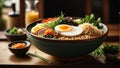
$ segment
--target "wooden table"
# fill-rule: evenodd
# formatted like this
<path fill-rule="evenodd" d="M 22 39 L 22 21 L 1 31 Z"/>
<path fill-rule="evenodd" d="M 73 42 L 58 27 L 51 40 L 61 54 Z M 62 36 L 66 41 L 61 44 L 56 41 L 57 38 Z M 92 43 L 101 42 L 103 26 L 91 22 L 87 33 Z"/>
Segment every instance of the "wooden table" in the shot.
<path fill-rule="evenodd" d="M 81 59 L 81 56 L 80 59 L 76 60 L 72 61 L 74 60 L 67 62 L 69 61 L 59 61 L 55 59 L 53 59 L 55 58 L 51 56 L 42 52 L 43 51 L 39 51 L 34 45 L 31 45 L 30 49 L 31 50 L 27 51 L 32 53 L 36 52 L 43 57 L 51 61 L 53 63 L 51 64 L 45 63 L 44 61 L 38 58 L 34 57 L 28 55 L 24 57 L 17 57 L 10 52 L 8 48 L 8 44 L 11 42 L 5 41 L 0 41 L 0 68 L 5 67 L 11 67 L 11 68 L 15 66 L 16 67 L 28 67 L 32 68 L 35 67 L 43 67 L 47 68 L 54 67 L 63 67 L 61 68 L 66 67 L 92 67 L 92 68 L 96 67 L 94 68 L 99 67 L 115 67 L 120 66 L 120 61 L 115 61 L 117 62 L 111 61 L 112 62 L 108 61 L 110 62 L 103 60 L 105 59 L 100 58 L 102 59 L 99 58 L 99 60 L 97 59 L 95 59 L 95 57 L 89 55 L 83 56 L 85 57 Z"/>

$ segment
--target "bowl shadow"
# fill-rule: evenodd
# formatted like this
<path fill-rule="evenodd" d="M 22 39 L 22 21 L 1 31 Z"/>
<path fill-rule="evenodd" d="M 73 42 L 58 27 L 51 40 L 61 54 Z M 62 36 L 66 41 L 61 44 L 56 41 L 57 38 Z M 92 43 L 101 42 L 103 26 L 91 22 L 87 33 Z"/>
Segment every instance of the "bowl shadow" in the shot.
<path fill-rule="evenodd" d="M 27 55 L 21 56 L 19 56 L 11 55 L 9 59 L 10 59 L 10 61 L 18 63 L 21 62 L 31 61 L 33 59 L 31 57 L 26 54 Z"/>

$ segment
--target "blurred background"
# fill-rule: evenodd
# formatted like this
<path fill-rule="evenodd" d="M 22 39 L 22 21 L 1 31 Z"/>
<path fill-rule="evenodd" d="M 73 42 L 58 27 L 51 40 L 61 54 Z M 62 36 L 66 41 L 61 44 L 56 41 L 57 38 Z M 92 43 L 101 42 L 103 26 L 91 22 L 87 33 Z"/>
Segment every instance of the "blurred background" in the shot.
<path fill-rule="evenodd" d="M 120 17 L 120 8 L 119 6 L 120 0 L 0 0 L 0 30 L 3 30 L 1 31 L 14 27 L 14 26 L 19 27 L 23 27 L 27 26 L 28 23 L 35 21 L 41 18 L 53 17 L 56 16 L 60 15 L 61 11 L 65 14 L 65 16 L 83 17 L 87 14 L 88 15 L 93 13 L 96 17 L 100 17 L 102 18 L 102 22 L 107 25 L 110 30 L 109 36 L 110 35 L 114 35 L 117 39 L 118 41 L 119 33 L 119 27 L 120 21 L 119 23 Z"/>

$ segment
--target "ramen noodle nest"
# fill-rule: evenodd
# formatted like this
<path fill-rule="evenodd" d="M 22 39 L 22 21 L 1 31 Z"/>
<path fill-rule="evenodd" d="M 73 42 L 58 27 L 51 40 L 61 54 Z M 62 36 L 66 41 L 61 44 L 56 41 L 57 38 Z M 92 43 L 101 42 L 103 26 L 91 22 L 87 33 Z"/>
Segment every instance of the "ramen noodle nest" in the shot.
<path fill-rule="evenodd" d="M 104 34 L 103 30 L 99 29 L 91 24 L 87 23 L 83 23 L 85 24 L 78 25 L 81 26 L 83 29 L 83 31 L 80 35 L 76 36 L 69 37 L 67 36 L 61 36 L 63 35 L 59 36 L 59 38 L 57 39 L 62 40 L 81 40 L 88 39 L 95 38 Z"/>

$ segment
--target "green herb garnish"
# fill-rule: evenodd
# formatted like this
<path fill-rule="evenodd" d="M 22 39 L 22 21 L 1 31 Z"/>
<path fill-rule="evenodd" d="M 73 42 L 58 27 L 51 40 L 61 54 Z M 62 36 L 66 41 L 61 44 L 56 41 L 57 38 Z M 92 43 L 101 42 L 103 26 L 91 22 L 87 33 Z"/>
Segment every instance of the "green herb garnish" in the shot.
<path fill-rule="evenodd" d="M 92 55 L 96 56 L 100 56 L 104 53 L 102 49 L 102 47 L 97 48 L 94 52 L 93 50 Z"/>
<path fill-rule="evenodd" d="M 100 25 L 101 21 L 101 18 L 95 18 L 94 14 L 90 14 L 92 15 L 86 15 L 85 18 L 77 19 L 73 20 L 79 24 L 88 23 L 93 24 L 93 26 L 96 26 L 98 28 L 102 28 L 104 26 Z"/>
<path fill-rule="evenodd" d="M 48 38 L 53 38 L 55 36 L 51 35 L 43 35 L 43 37 Z"/>
<path fill-rule="evenodd" d="M 46 23 L 43 25 L 44 27 L 47 26 L 52 28 L 53 29 L 54 29 L 56 25 L 60 24 L 64 19 L 64 15 L 61 11 L 61 15 L 55 20 L 50 22 L 51 23 Z"/>
<path fill-rule="evenodd" d="M 7 32 L 10 34 L 17 34 L 17 32 L 18 28 L 14 27 Z"/>
<path fill-rule="evenodd" d="M 115 54 L 117 54 L 119 51 L 119 45 L 115 44 L 104 44 L 104 45 L 103 49 L 104 53 Z"/>
<path fill-rule="evenodd" d="M 107 53 L 112 54 L 117 54 L 120 50 L 119 49 L 119 45 L 117 44 L 104 44 L 91 53 L 93 55 L 98 57 L 102 55 L 103 54 Z"/>

